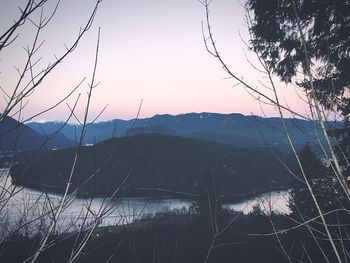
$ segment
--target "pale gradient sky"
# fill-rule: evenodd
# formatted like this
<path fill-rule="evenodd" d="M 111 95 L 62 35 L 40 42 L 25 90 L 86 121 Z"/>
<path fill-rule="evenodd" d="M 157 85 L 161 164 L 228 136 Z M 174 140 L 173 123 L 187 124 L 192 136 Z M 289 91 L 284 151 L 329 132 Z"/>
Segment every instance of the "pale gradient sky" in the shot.
<path fill-rule="evenodd" d="M 190 112 L 213 112 L 228 113 L 235 112 L 262 115 L 259 104 L 248 95 L 242 86 L 235 86 L 236 82 L 231 79 L 225 79 L 227 75 L 216 60 L 206 52 L 202 37 L 201 21 L 205 19 L 205 11 L 202 5 L 196 0 L 104 0 L 101 4 L 92 28 L 84 37 L 75 52 L 57 68 L 52 73 L 32 95 L 24 113 L 26 117 L 53 104 L 63 97 L 84 77 L 91 78 L 97 34 L 97 28 L 101 27 L 100 53 L 96 78 L 102 83 L 94 90 L 90 120 L 108 103 L 108 108 L 99 120 L 107 120 L 117 118 L 129 119 L 135 117 L 141 98 L 143 102 L 140 118 L 164 113 L 175 114 Z M 244 24 L 244 10 L 236 0 L 214 0 L 211 7 L 212 28 L 221 54 L 233 72 L 255 87 L 263 88 L 259 81 L 266 82 L 264 78 L 250 66 L 244 55 L 244 51 L 249 52 L 240 38 L 238 31 L 247 41 L 247 30 Z M 46 41 L 40 53 L 43 58 L 38 65 L 40 69 L 64 51 L 64 44 L 70 44 L 87 19 L 94 5 L 94 0 L 62 0 L 56 15 L 40 37 Z M 15 81 L 18 77 L 14 65 L 21 67 L 25 52 L 22 47 L 33 42 L 33 27 L 29 23 L 21 28 L 19 38 L 0 54 L 0 86 L 8 92 L 13 89 Z M 19 15 L 17 7 L 25 4 L 26 0 L 0 0 L 0 33 Z M 294 87 L 287 87 L 282 83 L 278 83 L 282 101 L 304 113 L 304 105 L 296 94 Z M 62 120 L 70 113 L 67 106 L 63 105 L 37 119 Z M 82 92 L 82 100 L 77 114 L 81 117 L 86 99 L 87 82 L 67 101 L 72 104 L 78 93 Z M 270 116 L 278 115 L 273 108 L 264 106 L 265 113 Z M 46 12 L 55 5 L 55 1 L 50 0 Z M 248 54 L 254 63 L 254 54 Z"/>

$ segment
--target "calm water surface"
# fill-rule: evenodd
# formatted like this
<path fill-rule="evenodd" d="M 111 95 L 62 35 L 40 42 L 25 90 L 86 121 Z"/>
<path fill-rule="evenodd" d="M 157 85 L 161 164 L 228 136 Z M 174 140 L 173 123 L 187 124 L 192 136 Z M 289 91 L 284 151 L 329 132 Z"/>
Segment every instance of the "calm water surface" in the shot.
<path fill-rule="evenodd" d="M 100 226 L 117 225 L 130 223 L 139 218 L 148 214 L 154 215 L 155 213 L 167 210 L 182 209 L 188 208 L 192 205 L 192 201 L 188 200 L 168 198 L 120 198 L 116 199 L 102 198 L 75 198 L 68 199 L 65 205 L 62 213 L 57 222 L 57 231 L 60 232 L 77 230 L 81 227 L 87 226 L 96 220 L 96 215 L 103 215 L 98 222 Z M 45 194 L 41 192 L 27 188 L 20 188 L 12 185 L 6 169 L 0 169 L 0 202 L 0 231 L 3 233 L 16 231 L 25 232 L 35 229 L 44 228 L 48 223 L 52 217 L 52 209 L 57 209 L 61 201 L 61 195 L 55 194 Z M 253 197 L 237 203 L 225 204 L 226 208 L 241 211 L 246 214 L 252 210 L 253 206 L 259 203 L 261 208 L 265 211 L 269 211 L 273 210 L 282 213 L 289 213 L 288 203 L 289 191 L 285 191 L 271 192 Z M 9 197 L 11 191 L 15 192 Z M 24 221 L 29 224 L 23 224 Z"/>

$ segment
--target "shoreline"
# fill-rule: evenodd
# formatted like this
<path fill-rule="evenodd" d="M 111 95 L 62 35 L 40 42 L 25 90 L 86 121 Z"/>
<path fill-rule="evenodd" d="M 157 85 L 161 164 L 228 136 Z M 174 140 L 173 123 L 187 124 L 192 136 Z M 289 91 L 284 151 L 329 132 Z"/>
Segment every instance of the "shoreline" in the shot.
<path fill-rule="evenodd" d="M 164 189 L 152 188 L 133 188 L 129 189 L 120 189 L 117 193 L 113 198 L 148 198 L 181 199 L 196 201 L 200 198 L 199 194 L 172 191 Z M 235 202 L 239 202 L 243 200 L 251 198 L 271 192 L 285 191 L 291 189 L 290 185 L 285 186 L 261 189 L 242 194 L 222 195 L 218 195 L 218 200 L 223 204 Z M 48 186 L 36 184 L 15 182 L 12 179 L 12 184 L 16 186 L 28 188 L 33 190 L 45 192 L 53 194 L 62 195 L 64 188 L 60 187 Z M 74 193 L 78 198 L 106 198 L 111 197 L 111 195 L 98 193 Z M 74 192 L 73 189 L 70 193 Z"/>

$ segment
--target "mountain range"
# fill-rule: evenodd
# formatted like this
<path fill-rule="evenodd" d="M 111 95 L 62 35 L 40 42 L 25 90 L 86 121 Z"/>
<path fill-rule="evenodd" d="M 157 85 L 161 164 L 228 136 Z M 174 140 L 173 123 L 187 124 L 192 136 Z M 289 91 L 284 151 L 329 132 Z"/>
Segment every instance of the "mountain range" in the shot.
<path fill-rule="evenodd" d="M 284 133 L 282 122 L 280 118 L 265 118 L 257 116 L 247 116 L 235 113 L 230 114 L 208 113 L 186 113 L 188 114 L 172 115 L 167 114 L 161 115 L 156 115 L 150 118 L 126 120 L 116 119 L 105 122 L 92 123 L 87 126 L 84 142 L 86 144 L 92 144 L 115 137 L 122 137 L 128 135 L 132 135 L 146 133 L 156 133 L 203 139 L 213 141 L 244 147 L 264 146 L 268 145 L 280 149 L 289 149 L 289 145 Z M 317 145 L 316 133 L 320 133 L 320 127 L 313 122 L 294 118 L 285 119 L 286 126 L 297 148 L 301 148 L 307 141 L 312 145 Z M 63 125 L 59 122 L 51 122 L 41 123 L 33 122 L 28 124 L 29 127 L 40 133 L 52 133 Z M 70 140 L 77 141 L 81 130 L 81 126 L 74 124 L 66 124 L 60 132 Z"/>

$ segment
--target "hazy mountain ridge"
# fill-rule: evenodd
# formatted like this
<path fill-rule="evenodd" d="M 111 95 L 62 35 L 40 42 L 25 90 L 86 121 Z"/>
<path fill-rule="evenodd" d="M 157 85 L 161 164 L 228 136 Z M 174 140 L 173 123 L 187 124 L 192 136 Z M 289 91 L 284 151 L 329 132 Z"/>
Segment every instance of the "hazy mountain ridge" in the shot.
<path fill-rule="evenodd" d="M 265 118 L 257 116 L 247 116 L 235 113 L 230 114 L 208 113 L 186 113 L 188 114 L 172 115 L 167 114 L 161 115 L 156 115 L 150 118 L 140 119 L 123 120 L 117 119 L 106 122 L 95 123 L 88 126 L 84 143 L 91 143 L 98 142 L 112 138 L 113 135 L 117 137 L 125 136 L 131 128 L 132 134 L 149 133 L 152 129 L 153 133 L 169 134 L 173 133 L 180 136 L 199 138 L 230 144 L 242 146 L 256 146 L 268 145 L 282 149 L 290 148 L 283 132 L 283 126 L 280 118 Z M 317 143 L 315 134 L 321 130 L 312 122 L 299 119 L 285 119 L 286 124 L 292 138 L 298 148 L 302 147 L 307 141 L 316 145 Z M 38 131 L 52 132 L 59 125 L 52 122 L 46 123 L 28 123 L 29 126 Z M 76 125 L 69 124 L 62 129 L 62 133 L 72 140 L 76 140 L 76 137 L 81 128 Z M 168 130 L 166 133 L 164 129 Z M 245 145 L 244 142 L 249 143 Z"/>
<path fill-rule="evenodd" d="M 20 123 L 14 119 L 9 117 L 5 117 L 3 121 L 0 122 L 0 151 L 7 152 L 29 150 L 37 149 L 42 147 L 51 149 L 56 148 L 63 148 L 69 146 L 73 146 L 74 142 L 61 133 L 50 135 L 55 132 L 44 134 L 38 132 L 27 125 Z"/>

